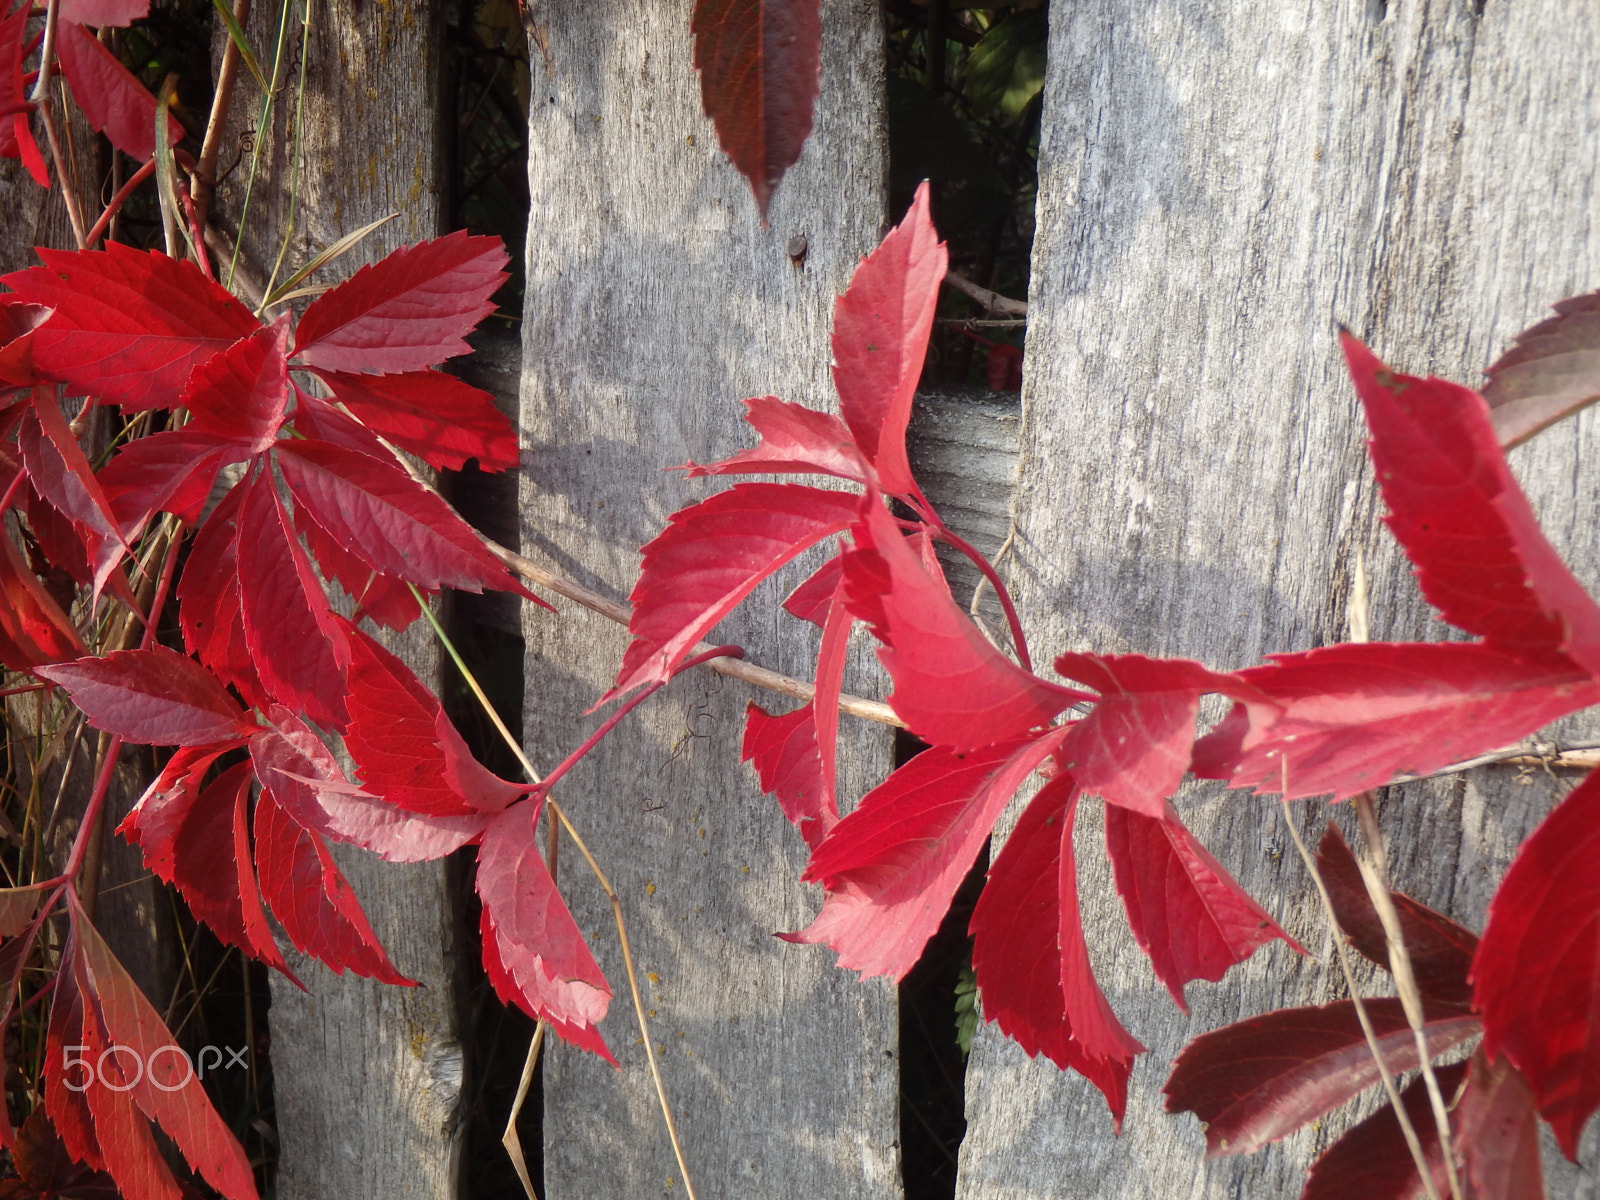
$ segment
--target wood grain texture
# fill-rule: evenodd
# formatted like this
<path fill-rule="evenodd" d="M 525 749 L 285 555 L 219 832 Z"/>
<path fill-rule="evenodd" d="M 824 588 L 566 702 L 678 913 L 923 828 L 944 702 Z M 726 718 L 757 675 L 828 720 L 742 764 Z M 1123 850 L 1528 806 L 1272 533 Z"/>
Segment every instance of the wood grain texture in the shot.
<path fill-rule="evenodd" d="M 774 197 L 770 228 L 762 228 L 747 184 L 720 155 L 692 73 L 688 0 L 622 0 L 535 8 L 530 144 L 531 213 L 524 346 L 522 552 L 615 599 L 626 598 L 638 573 L 638 552 L 676 509 L 719 488 L 661 472 L 690 458 L 708 462 L 751 442 L 738 399 L 766 393 L 821 407 L 835 403 L 828 371 L 832 301 L 882 232 L 885 185 L 881 27 L 873 0 L 834 0 L 824 5 L 823 75 L 814 136 Z M 895 991 L 836 970 L 826 950 L 784 944 L 771 934 L 806 925 L 818 900 L 796 881 L 805 849 L 737 756 L 746 700 L 769 703 L 742 686 L 696 671 L 645 705 L 557 789 L 621 895 L 687 1157 L 701 1199 L 806 1196 L 890 1197 L 898 1194 Z M 546 1064 L 546 1200 L 683 1195 L 633 1024 L 610 912 L 569 843 L 561 857 L 562 886 L 617 993 L 602 1029 L 623 1070 L 555 1045 Z M 529 749 L 547 769 L 597 723 L 584 712 L 610 683 L 626 641 L 622 629 L 563 603 L 560 619 L 529 613 L 525 711 Z M 757 663 L 810 678 L 815 632 L 777 613 L 783 587 L 765 587 L 748 616 L 724 622 L 716 637 L 744 644 Z M 889 759 L 886 734 L 845 726 L 841 758 L 849 794 L 882 777 Z M 870 653 L 858 646 L 848 688 L 869 685 Z M 785 251 L 796 235 L 808 239 L 802 266 Z"/>
<path fill-rule="evenodd" d="M 1053 5 L 1025 386 L 1017 544 L 1009 569 L 1040 660 L 1067 648 L 1182 654 L 1221 668 L 1341 639 L 1356 556 L 1366 558 L 1374 638 L 1442 638 L 1378 520 L 1380 504 L 1363 456 L 1361 419 L 1334 342 L 1335 322 L 1345 322 L 1400 369 L 1472 382 L 1517 331 L 1542 317 L 1546 304 L 1600 282 L 1600 241 L 1593 232 L 1600 158 L 1600 14 L 1587 0 L 1240 3 L 1062 1 Z M 1303 871 L 1273 800 L 1197 787 L 1179 802 L 1197 833 L 1313 954 L 1305 961 L 1276 945 L 1218 984 L 1190 987 L 1191 1019 L 1175 1012 L 1128 935 L 1092 821 L 1079 830 L 1084 915 L 1095 963 L 1113 1005 L 1151 1052 L 1136 1067 L 1126 1132 L 1114 1141 L 1102 1099 L 1081 1079 L 1029 1060 L 987 1028 L 972 1052 L 961 1198 L 1294 1196 L 1307 1158 L 1339 1130 L 1333 1121 L 1246 1160 L 1206 1161 L 1195 1120 L 1162 1115 L 1158 1092 L 1174 1054 L 1189 1036 L 1282 1004 L 1323 1002 L 1344 993 Z M 1502 768 L 1388 793 L 1381 808 L 1401 887 L 1479 929 L 1494 882 L 1520 839 L 1571 784 Z M 1554 540 L 1591 588 L 1600 581 L 1599 424 L 1591 413 L 1551 431 L 1512 456 Z M 1597 1137 L 1590 1128 L 1582 1171 L 1552 1169 L 1552 1196 L 1593 1195 Z M 1291 816 L 1319 833 L 1326 806 L 1297 803 Z M 1593 735 L 1593 716 L 1566 723 Z"/>
<path fill-rule="evenodd" d="M 334 853 L 398 970 L 422 984 L 408 990 L 332 972 L 292 952 L 288 959 L 309 993 L 274 975 L 269 1015 L 280 1150 L 279 1200 L 456 1196 L 460 1146 L 458 1110 L 463 1086 L 455 991 L 459 938 L 444 863 L 399 865 L 341 846 Z M 273 123 L 255 134 L 264 151 L 244 225 L 242 251 L 257 277 L 269 276 L 282 253 L 279 280 L 338 237 L 392 211 L 401 214 L 307 283 L 334 283 L 395 248 L 443 233 L 439 164 L 438 9 L 427 0 L 399 0 L 393 3 L 311 3 L 309 32 L 302 46 L 297 3 L 290 41 L 292 63 Z M 440 657 L 426 624 L 389 643 L 424 681 L 437 686 Z M 228 163 L 261 113 L 261 95 L 248 73 L 242 73 L 222 162 Z M 240 220 L 251 160 L 248 154 L 218 192 L 218 218 L 230 229 Z M 250 24 L 252 42 L 270 72 L 280 7 L 257 4 Z M 305 88 L 303 118 L 293 119 L 302 72 Z M 300 163 L 293 171 L 292 138 L 297 131 Z"/>

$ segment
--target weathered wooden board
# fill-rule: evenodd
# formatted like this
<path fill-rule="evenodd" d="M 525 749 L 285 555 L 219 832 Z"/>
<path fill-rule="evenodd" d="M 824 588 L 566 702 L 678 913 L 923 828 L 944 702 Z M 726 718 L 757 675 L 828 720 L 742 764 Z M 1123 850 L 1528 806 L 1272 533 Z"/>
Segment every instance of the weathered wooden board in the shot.
<path fill-rule="evenodd" d="M 338 859 L 398 970 L 421 983 L 409 990 L 333 973 L 298 954 L 289 956 L 308 993 L 274 975 L 269 1013 L 277 1122 L 281 1149 L 277 1194 L 283 1200 L 323 1200 L 328 1197 L 454 1197 L 461 1149 L 457 1117 L 463 1075 L 453 984 L 459 940 L 443 864 L 387 864 L 364 852 L 335 849 Z M 393 3 L 310 5 L 310 32 L 285 79 L 274 123 L 254 135 L 267 148 L 244 225 L 242 246 L 257 278 L 269 276 L 283 249 L 279 279 L 341 236 L 389 212 L 400 215 L 310 282 L 334 282 L 397 247 L 443 233 L 439 151 L 439 12 L 428 0 L 397 0 Z M 439 656 L 425 623 L 392 644 L 425 682 L 437 681 Z M 222 163 L 238 152 L 242 131 L 257 124 L 262 96 L 243 71 Z M 218 216 L 229 225 L 239 219 L 250 163 L 249 153 L 219 191 Z M 251 24 L 252 40 L 269 71 L 280 7 L 257 4 Z M 290 166 L 296 95 L 303 71 L 305 92 L 297 174 Z M 289 6 L 296 16 L 290 46 L 298 45 L 300 4 Z"/>
<path fill-rule="evenodd" d="M 1040 661 L 1065 648 L 1179 654 L 1225 668 L 1344 638 L 1349 582 L 1360 554 L 1372 579 L 1373 637 L 1440 637 L 1377 519 L 1380 504 L 1363 457 L 1360 417 L 1335 347 L 1335 321 L 1345 322 L 1400 368 L 1469 380 L 1551 301 L 1600 284 L 1600 249 L 1591 218 L 1600 197 L 1600 11 L 1585 0 L 1243 3 L 1061 1 L 1053 6 L 1030 318 L 1016 546 L 1009 567 Z M 1191 986 L 1192 1019 L 1175 1012 L 1128 936 L 1093 827 L 1079 830 L 1084 915 L 1097 968 L 1113 1005 L 1151 1052 L 1136 1069 L 1126 1131 L 1115 1141 L 1099 1094 L 985 1031 L 972 1053 L 961 1198 L 1294 1196 L 1305 1161 L 1336 1129 L 1299 1135 L 1250 1159 L 1206 1162 L 1195 1120 L 1162 1115 L 1158 1089 L 1186 1037 L 1285 1003 L 1325 1002 L 1343 992 L 1305 877 L 1274 801 L 1201 787 L 1179 803 L 1199 834 L 1313 953 L 1307 962 L 1276 946 L 1217 984 Z M 1401 886 L 1479 928 L 1494 880 L 1522 835 L 1570 784 L 1499 769 L 1388 794 L 1382 808 Z M 1513 457 L 1555 541 L 1590 586 L 1600 581 L 1600 424 L 1591 415 L 1551 431 Z M 1552 1195 L 1594 1194 L 1596 1137 L 1591 1127 L 1582 1171 L 1554 1170 Z M 1292 818 L 1319 830 L 1326 812 L 1318 802 L 1294 805 Z"/>
<path fill-rule="evenodd" d="M 761 228 L 747 185 L 722 158 L 697 96 L 686 0 L 540 5 L 534 10 L 530 150 L 531 209 L 524 353 L 523 550 L 610 597 L 625 599 L 638 572 L 638 551 L 679 507 L 716 489 L 661 471 L 691 459 L 710 461 L 750 442 L 738 399 L 769 393 L 816 406 L 832 404 L 828 342 L 833 299 L 881 233 L 885 188 L 881 29 L 873 0 L 834 0 L 824 5 L 823 75 L 814 136 L 774 197 L 770 228 Z M 836 970 L 827 951 L 784 944 L 770 935 L 807 924 L 817 900 L 796 882 L 805 848 L 738 759 L 746 687 L 695 672 L 640 709 L 557 790 L 622 896 L 670 1095 L 700 1197 L 897 1195 L 895 992 Z M 634 1027 L 609 910 L 569 843 L 561 858 L 562 885 L 617 992 L 603 1029 L 622 1071 L 557 1045 L 546 1064 L 546 1200 L 683 1194 Z M 597 723 L 585 713 L 611 681 L 627 638 L 620 628 L 564 604 L 561 616 L 529 615 L 525 713 L 529 748 L 548 769 Z M 756 662 L 809 677 L 814 642 L 774 605 L 783 590 L 767 587 L 751 617 L 727 621 L 716 636 L 745 645 Z M 887 768 L 884 731 L 845 727 L 841 759 L 855 795 Z M 802 262 L 788 252 L 794 238 L 806 239 Z"/>

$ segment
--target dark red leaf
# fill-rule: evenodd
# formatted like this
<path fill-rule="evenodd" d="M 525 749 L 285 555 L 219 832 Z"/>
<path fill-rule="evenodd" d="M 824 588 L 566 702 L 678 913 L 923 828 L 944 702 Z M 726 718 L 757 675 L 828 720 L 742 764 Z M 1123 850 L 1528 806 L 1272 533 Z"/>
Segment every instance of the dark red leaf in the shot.
<path fill-rule="evenodd" d="M 73 1159 L 62 1143 L 42 1106 L 35 1109 L 20 1129 L 13 1154 L 13 1165 L 26 1189 L 8 1193 L 0 1191 L 0 1196 L 8 1200 L 60 1197 L 64 1200 L 121 1200 L 121 1195 L 109 1175 L 91 1169 Z"/>
<path fill-rule="evenodd" d="M 94 1119 L 88 1108 L 83 1068 L 67 1068 L 67 1046 L 74 1046 L 74 1056 L 83 1047 L 84 1003 L 73 965 L 73 946 L 69 936 L 54 983 L 46 1035 L 45 1060 L 53 1069 L 44 1072 L 44 1108 L 70 1155 L 94 1169 L 103 1170 L 107 1166 L 96 1135 Z M 74 1087 L 65 1086 L 70 1079 Z"/>
<path fill-rule="evenodd" d="M 62 22 L 70 21 L 95 27 L 111 26 L 124 27 L 147 16 L 149 11 L 149 0 L 61 0 L 59 7 L 59 17 Z"/>
<path fill-rule="evenodd" d="M 336 582 L 355 603 L 358 617 L 368 617 L 397 632 L 409 627 L 422 611 L 416 596 L 404 582 L 375 571 L 368 562 L 351 553 L 325 531 L 302 505 L 294 513 L 295 527 L 303 538 L 323 577 L 331 583 Z"/>
<path fill-rule="evenodd" d="M 1070 775 L 1058 774 L 1045 784 L 1023 814 L 991 869 L 971 922 L 973 965 L 986 1016 L 1031 1055 L 1043 1053 L 1062 1068 L 1078 1070 L 1102 1092 L 1120 1133 L 1131 1064 L 1145 1048 L 1125 1030 L 1105 1000 L 1088 961 L 1079 912 L 1072 832 L 1079 790 Z"/>
<path fill-rule="evenodd" d="M 71 621 L 24 562 L 10 536 L 0 529 L 0 663 L 11 670 L 26 671 L 42 664 L 81 656 L 85 649 Z"/>
<path fill-rule="evenodd" d="M 1600 398 L 1600 292 L 1592 292 L 1561 301 L 1553 306 L 1558 315 L 1519 333 L 1512 348 L 1487 369 L 1489 380 L 1482 390 L 1499 443 L 1506 449 L 1521 443 L 1543 429 Z"/>
<path fill-rule="evenodd" d="M 845 556 L 845 595 L 853 615 L 872 624 L 874 634 L 883 645 L 879 655 L 895 684 L 889 703 L 917 736 L 934 745 L 968 749 L 1011 738 L 1043 725 L 1068 706 L 1092 695 L 1037 679 L 1000 653 L 955 604 L 942 580 L 932 576 L 879 502 L 870 499 L 852 530 L 858 548 Z"/>
<path fill-rule="evenodd" d="M 1351 1001 L 1346 1000 L 1320 1007 L 1277 1010 L 1194 1038 L 1180 1054 L 1165 1087 L 1167 1112 L 1191 1111 L 1204 1123 L 1208 1157 L 1251 1153 L 1333 1110 L 1381 1080 Z M 1368 999 L 1363 1002 L 1391 1075 L 1418 1066 L 1416 1038 L 1408 1024 L 1399 999 Z M 1447 1010 L 1424 1021 L 1429 1049 L 1435 1055 L 1476 1035 L 1480 1027 L 1476 1017 Z"/>
<path fill-rule="evenodd" d="M 673 514 L 666 529 L 643 548 L 642 572 L 631 596 L 634 610 L 629 629 L 633 636 L 614 685 L 603 702 L 648 684 L 665 681 L 703 638 L 762 581 L 818 541 L 849 526 L 863 501 L 857 495 L 796 485 L 755 483 L 741 484 Z"/>
<path fill-rule="evenodd" d="M 1564 1153 L 1574 1161 L 1585 1124 L 1600 1105 L 1600 868 L 1600 773 L 1592 773 L 1539 826 L 1523 844 L 1490 904 L 1488 923 L 1472 967 L 1475 1003 L 1483 1015 L 1486 1054 L 1507 1057 L 1527 1080 Z"/>
<path fill-rule="evenodd" d="M 1343 347 L 1372 432 L 1370 454 L 1390 512 L 1386 523 L 1413 562 L 1425 597 L 1454 625 L 1483 637 L 1490 648 L 1531 659 L 1567 655 L 1593 674 L 1600 674 L 1600 610 L 1551 547 L 1505 461 L 1483 399 L 1469 389 L 1443 381 L 1393 374 L 1362 345 L 1346 333 Z"/>
<path fill-rule="evenodd" d="M 0 391 L 10 387 L 29 387 L 39 381 L 33 366 L 32 349 L 32 333 L 50 317 L 52 311 L 39 305 L 18 302 L 12 295 L 0 295 Z M 8 20 L 0 23 L 0 43 L 4 38 Z M 0 135 L 7 126 L 0 118 Z M 5 48 L 0 44 L 0 56 Z"/>
<path fill-rule="evenodd" d="M 38 544 L 39 555 L 33 554 L 30 547 L 30 561 L 35 571 L 46 577 L 58 571 L 63 572 L 77 585 L 92 586 L 93 572 L 83 542 L 71 521 L 37 492 L 29 480 L 21 506 L 26 516 L 27 530 Z M 52 592 L 64 606 L 68 606 L 67 596 L 60 590 Z M 103 475 L 97 475 L 96 479 L 104 486 Z"/>
<path fill-rule="evenodd" d="M 1491 1064 L 1481 1048 L 1469 1062 L 1467 1084 L 1451 1118 L 1459 1157 L 1465 1160 L 1467 1185 L 1474 1200 L 1545 1200 L 1536 1103 L 1524 1077 L 1501 1058 Z"/>
<path fill-rule="evenodd" d="M 189 658 L 157 645 L 148 649 L 119 651 L 101 658 L 87 657 L 71 662 L 36 668 L 35 673 L 66 688 L 92 725 L 135 742 L 156 745 L 202 746 L 239 741 L 255 728 L 222 685 L 209 671 Z"/>
<path fill-rule="evenodd" d="M 95 595 L 105 586 L 128 549 L 103 490 L 57 404 L 52 386 L 35 387 L 33 407 L 22 418 L 18 432 L 18 447 L 31 484 L 44 499 L 70 520 L 82 543 L 93 569 Z"/>
<path fill-rule="evenodd" d="M 288 341 L 288 314 L 195 367 L 181 395 L 179 402 L 191 412 L 193 429 L 238 444 L 245 453 L 254 454 L 273 446 L 285 415 L 289 397 L 286 352 Z"/>
<path fill-rule="evenodd" d="M 762 438 L 758 448 L 740 451 L 726 459 L 704 466 L 691 462 L 683 468 L 690 478 L 712 475 L 778 473 L 822 474 L 868 483 L 873 474 L 857 447 L 849 430 L 838 417 L 769 396 L 744 400 L 747 421 Z"/>
<path fill-rule="evenodd" d="M 222 441 L 210 434 L 187 428 L 138 438 L 125 445 L 97 475 L 114 520 L 126 538 L 132 541 L 156 512 L 169 511 L 188 524 L 198 520 L 222 466 L 247 459 L 249 452 L 243 445 Z"/>
<path fill-rule="evenodd" d="M 908 972 L 939 925 L 957 889 L 1003 809 L 1027 777 L 1060 743 L 1064 729 L 1036 738 L 1014 739 L 964 753 L 937 746 L 917 755 L 864 797 L 857 809 L 839 823 L 814 852 L 802 879 L 822 883 L 827 892 L 822 910 L 807 930 L 784 936 L 793 941 L 827 944 L 839 953 L 838 966 L 859 971 L 865 977 L 882 974 L 898 980 Z"/>
<path fill-rule="evenodd" d="M 1313 1164 L 1300 1200 L 1420 1200 L 1427 1194 L 1393 1109 L 1387 1104 L 1346 1134 Z M 1419 1078 L 1401 1092 L 1401 1099 L 1433 1176 L 1436 1194 L 1449 1194 L 1438 1134 L 1424 1081 Z M 1435 1074 L 1446 1097 L 1454 1092 L 1466 1067 L 1463 1063 L 1437 1069 Z"/>
<path fill-rule="evenodd" d="M 174 406 L 194 366 L 261 328 L 259 322 L 236 298 L 206 278 L 195 264 L 111 243 L 105 251 L 71 252 L 39 249 L 44 266 L 0 277 L 22 300 L 55 308 L 54 316 L 34 334 L 34 361 L 40 371 L 69 383 L 77 391 L 119 404 L 128 412 Z"/>
<path fill-rule="evenodd" d="M 157 101 L 105 46 L 101 45 L 83 26 L 65 19 L 57 22 L 56 52 L 61 73 L 66 79 L 76 101 L 92 128 L 105 134 L 112 145 L 140 163 L 154 156 Z M 183 137 L 183 128 L 169 112 L 167 122 L 169 146 Z M 97 0 L 98 5 L 112 9 L 115 16 L 116 0 Z M 95 24 L 127 24 L 126 20 L 90 23 Z"/>
<path fill-rule="evenodd" d="M 812 127 L 812 113 L 819 86 L 821 30 L 820 0 L 696 0 L 691 23 L 694 40 L 694 67 L 701 72 L 702 105 L 716 128 L 721 148 L 750 183 L 764 223 L 771 196 L 789 167 L 797 161 Z"/>
<path fill-rule="evenodd" d="M 296 329 L 295 365 L 330 371 L 390 374 L 420 371 L 471 349 L 461 338 L 495 308 L 489 298 L 508 277 L 502 270 L 508 260 L 500 239 L 457 232 L 441 238 L 398 249 L 379 262 L 362 267 L 353 277 L 320 296 L 307 308 Z"/>
<path fill-rule="evenodd" d="M 399 465 L 399 460 L 374 431 L 327 401 L 311 395 L 300 387 L 291 375 L 291 385 L 295 398 L 295 410 L 292 421 L 293 430 L 303 438 L 325 442 L 364 454 L 389 464 Z"/>
<path fill-rule="evenodd" d="M 1400 893 L 1391 893 L 1399 918 L 1402 936 L 1420 994 L 1430 1005 L 1468 1010 L 1472 1001 L 1468 973 L 1479 941 L 1476 935 L 1437 912 Z M 1369 960 L 1389 971 L 1388 941 L 1379 915 L 1366 889 L 1358 865 L 1335 825 L 1330 824 L 1322 839 L 1316 861 L 1342 930 L 1354 948 Z"/>
<path fill-rule="evenodd" d="M 258 707 L 265 702 L 265 690 L 257 674 L 245 638 L 238 570 L 238 531 L 241 502 L 249 491 L 248 485 L 235 487 L 227 493 L 196 536 L 176 588 L 186 648 L 225 681 L 237 687 L 248 703 Z"/>
<path fill-rule="evenodd" d="M 1107 849 L 1133 934 L 1178 1006 L 1187 1011 L 1183 985 L 1195 979 L 1218 981 L 1233 964 L 1245 961 L 1257 948 L 1278 937 L 1303 954 L 1304 950 L 1259 906 L 1183 824 L 1169 803 L 1162 818 L 1153 818 L 1130 808 L 1108 805 L 1105 816 Z"/>
<path fill-rule="evenodd" d="M 896 495 L 921 497 L 906 457 L 905 436 L 915 389 L 920 378 L 940 286 L 946 272 L 947 256 L 928 215 L 928 184 L 923 183 L 906 217 L 859 266 L 846 293 L 837 301 L 832 339 L 834 382 L 840 398 L 841 413 L 863 455 L 875 466 L 884 490 Z"/>
<path fill-rule="evenodd" d="M 318 371 L 335 398 L 372 430 L 438 469 L 460 470 L 468 459 L 476 459 L 481 470 L 502 471 L 516 467 L 520 459 L 516 432 L 491 395 L 440 371 L 429 370 L 379 376 Z"/>
<path fill-rule="evenodd" d="M 1261 701 L 1247 700 L 1252 726 L 1230 784 L 1278 793 L 1287 785 L 1289 799 L 1332 793 L 1337 800 L 1389 783 L 1398 773 L 1421 774 L 1505 745 L 1572 711 L 1600 702 L 1600 685 L 1575 663 L 1556 657 L 1527 662 L 1478 644 L 1372 643 L 1335 645 L 1302 653 L 1271 656 L 1275 665 L 1240 670 L 1238 677 L 1266 697 Z"/>
<path fill-rule="evenodd" d="M 539 802 L 514 805 L 490 825 L 479 848 L 476 890 L 483 904 L 482 925 L 486 969 L 499 997 L 507 1003 L 514 1003 L 536 1019 L 548 1020 L 560 1037 L 615 1064 L 597 1028 L 609 1005 L 611 990 L 539 854 L 533 837 Z"/>
<path fill-rule="evenodd" d="M 27 26 L 31 13 L 31 5 L 19 4 L 0 23 L 0 104 L 8 109 L 18 106 L 12 115 L 0 118 L 0 157 L 22 159 L 37 185 L 48 188 L 50 184 L 49 173 L 31 131 L 28 110 L 20 106 L 28 103 L 29 90 L 22 69 L 22 62 L 27 44 Z"/>

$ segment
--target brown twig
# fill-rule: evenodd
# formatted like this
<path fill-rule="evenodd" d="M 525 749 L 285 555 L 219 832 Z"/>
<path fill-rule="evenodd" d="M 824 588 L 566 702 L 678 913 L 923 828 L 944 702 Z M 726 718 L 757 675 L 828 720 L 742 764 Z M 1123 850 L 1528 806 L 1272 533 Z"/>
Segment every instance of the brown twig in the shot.
<path fill-rule="evenodd" d="M 238 45 L 230 35 L 226 40 L 210 114 L 194 176 L 193 201 L 199 226 L 205 226 L 216 181 L 215 174 L 225 125 L 228 117 L 241 60 Z M 235 0 L 232 13 L 242 29 L 249 18 L 251 0 Z"/>
<path fill-rule="evenodd" d="M 86 247 L 86 227 L 66 159 L 62 151 L 54 117 L 50 94 L 50 85 L 54 77 L 55 48 L 59 15 L 59 0 L 49 0 L 40 54 L 40 65 L 36 82 L 30 97 L 41 117 L 57 174 L 57 180 L 67 211 L 69 222 L 80 250 Z"/>
<path fill-rule="evenodd" d="M 944 282 L 976 301 L 989 312 L 1016 317 L 1026 317 L 1029 309 L 1027 302 L 1009 298 L 982 286 L 954 270 L 947 270 Z"/>

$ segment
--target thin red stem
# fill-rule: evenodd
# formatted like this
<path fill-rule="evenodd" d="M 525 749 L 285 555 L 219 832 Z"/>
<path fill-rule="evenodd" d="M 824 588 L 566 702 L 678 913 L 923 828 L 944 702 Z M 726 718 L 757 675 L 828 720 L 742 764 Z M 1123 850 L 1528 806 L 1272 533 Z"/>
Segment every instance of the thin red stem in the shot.
<path fill-rule="evenodd" d="M 153 174 L 156 168 L 156 162 L 153 158 L 141 166 L 115 194 L 94 226 L 87 235 L 86 244 L 87 248 L 92 248 L 98 239 L 104 235 L 111 222 L 123 204 L 136 188 Z"/>
<path fill-rule="evenodd" d="M 121 735 L 112 735 L 107 745 L 94 786 L 74 840 L 70 856 L 62 874 L 75 882 L 78 873 L 82 866 L 94 830 L 98 827 L 100 812 L 103 807 L 118 760 L 123 739 Z"/>
<path fill-rule="evenodd" d="M 215 282 L 215 277 L 206 252 L 206 244 L 202 228 L 188 187 L 180 179 L 175 188 L 189 224 L 194 245 L 194 252 L 200 267 L 208 280 Z"/>

